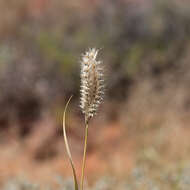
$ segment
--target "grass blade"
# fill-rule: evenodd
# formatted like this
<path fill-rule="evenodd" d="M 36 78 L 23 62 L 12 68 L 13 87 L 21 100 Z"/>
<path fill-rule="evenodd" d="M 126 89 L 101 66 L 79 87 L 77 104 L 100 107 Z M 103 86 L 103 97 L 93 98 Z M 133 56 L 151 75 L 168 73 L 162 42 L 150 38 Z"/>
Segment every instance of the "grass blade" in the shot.
<path fill-rule="evenodd" d="M 66 149 L 70 164 L 71 164 L 73 175 L 74 182 L 75 188 L 75 190 L 78 190 L 78 184 L 77 180 L 76 173 L 74 165 L 71 154 L 67 138 L 66 131 L 66 121 L 65 123 L 66 118 L 66 114 L 67 108 L 72 97 L 73 96 L 71 96 L 68 101 L 65 107 L 63 117 L 63 132 L 64 138 Z"/>

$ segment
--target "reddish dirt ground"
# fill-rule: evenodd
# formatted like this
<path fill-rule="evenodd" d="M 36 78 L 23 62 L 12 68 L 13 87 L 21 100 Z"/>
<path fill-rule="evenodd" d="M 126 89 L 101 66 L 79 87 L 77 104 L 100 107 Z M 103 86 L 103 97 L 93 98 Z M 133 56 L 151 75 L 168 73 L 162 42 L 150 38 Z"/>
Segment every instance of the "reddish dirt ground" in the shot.
<path fill-rule="evenodd" d="M 10 141 L 0 145 L 0 180 L 1 184 L 11 177 L 20 176 L 25 176 L 35 182 L 47 184 L 48 183 L 55 183 L 54 178 L 57 176 L 71 176 L 71 170 L 65 151 L 64 142 L 62 138 L 58 139 L 56 142 L 52 142 L 53 146 L 57 147 L 58 151 L 54 156 L 40 160 L 34 158 L 34 154 L 40 148 L 43 152 L 45 148 L 52 148 L 48 146 L 44 146 L 40 147 L 42 143 L 46 142 L 47 136 L 49 140 L 55 136 L 50 133 L 53 131 L 51 126 L 46 132 L 46 138 L 43 134 L 44 126 L 47 128 L 47 123 L 43 122 L 36 132 L 23 141 L 17 139 L 11 138 Z M 113 172 L 118 175 L 123 175 L 133 166 L 135 149 L 134 142 L 125 136 L 122 126 L 118 123 L 113 123 L 98 127 L 99 132 L 92 126 L 89 131 L 89 139 L 87 159 L 86 169 L 86 173 L 89 177 L 89 181 L 93 181 L 98 176 Z M 81 169 L 82 149 L 83 142 L 81 137 L 79 140 L 73 133 L 71 128 L 71 133 L 68 129 L 69 140 L 73 155 L 74 163 L 75 161 L 78 177 Z M 52 125 L 49 121 L 48 125 Z"/>
<path fill-rule="evenodd" d="M 153 128 L 143 128 L 143 130 L 139 128 L 137 133 L 135 128 L 131 131 L 122 124 L 118 122 L 108 122 L 103 124 L 93 123 L 89 129 L 88 149 L 86 169 L 86 174 L 90 183 L 97 179 L 97 178 L 106 174 L 113 174 L 119 178 L 121 178 L 130 172 L 132 168 L 136 165 L 140 149 L 143 147 L 157 146 L 159 158 L 164 157 L 160 160 L 164 163 L 178 162 L 178 160 L 185 158 L 185 159 L 189 158 L 189 142 L 190 132 L 186 121 L 179 123 L 173 119 L 171 121 L 167 121 L 165 126 Z M 0 143 L 0 184 L 2 184 L 11 177 L 23 176 L 35 183 L 44 184 L 56 184 L 56 176 L 60 176 L 67 177 L 72 175 L 71 170 L 67 156 L 65 152 L 65 146 L 62 136 L 55 135 L 55 123 L 48 119 L 37 124 L 37 128 L 24 140 L 14 136 L 8 135 L 6 136 L 7 140 Z M 83 132 L 78 124 L 78 120 L 70 122 L 68 117 L 68 122 L 70 125 L 67 130 L 72 154 L 76 167 L 78 177 L 80 177 L 81 164 L 83 149 Z M 148 126 L 152 125 L 150 122 Z"/>

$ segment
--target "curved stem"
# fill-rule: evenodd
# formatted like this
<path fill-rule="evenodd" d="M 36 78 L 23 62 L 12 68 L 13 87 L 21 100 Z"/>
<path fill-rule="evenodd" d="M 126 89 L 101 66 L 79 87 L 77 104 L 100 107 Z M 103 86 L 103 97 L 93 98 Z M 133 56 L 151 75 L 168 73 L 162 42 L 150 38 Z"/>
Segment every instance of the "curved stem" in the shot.
<path fill-rule="evenodd" d="M 84 147 L 83 158 L 82 167 L 81 182 L 80 186 L 80 190 L 83 190 L 84 182 L 84 174 L 86 159 L 86 153 L 87 145 L 88 131 L 88 124 L 89 123 L 85 122 L 85 132 Z"/>
<path fill-rule="evenodd" d="M 70 162 L 72 168 L 74 181 L 75 185 L 75 190 L 78 190 L 78 183 L 75 169 L 71 154 L 67 138 L 66 129 L 66 116 L 67 108 L 72 97 L 73 96 L 71 96 L 68 101 L 65 107 L 63 117 L 63 132 L 64 138 L 66 149 L 67 154 L 69 158 L 69 162 Z"/>

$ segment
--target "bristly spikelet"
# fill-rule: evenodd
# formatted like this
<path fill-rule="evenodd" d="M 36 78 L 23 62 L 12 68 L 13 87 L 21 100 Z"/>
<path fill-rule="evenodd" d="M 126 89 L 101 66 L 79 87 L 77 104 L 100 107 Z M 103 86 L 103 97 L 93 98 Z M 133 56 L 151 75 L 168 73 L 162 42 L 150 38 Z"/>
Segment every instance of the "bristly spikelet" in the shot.
<path fill-rule="evenodd" d="M 81 67 L 81 93 L 80 106 L 82 110 L 82 111 L 85 115 L 85 120 L 87 124 L 89 120 L 89 119 L 93 117 L 97 112 L 97 110 L 103 99 L 104 91 L 104 78 L 103 69 L 101 66 L 102 61 L 97 61 L 96 58 L 98 53 L 98 49 L 92 48 L 83 55 L 82 54 Z"/>

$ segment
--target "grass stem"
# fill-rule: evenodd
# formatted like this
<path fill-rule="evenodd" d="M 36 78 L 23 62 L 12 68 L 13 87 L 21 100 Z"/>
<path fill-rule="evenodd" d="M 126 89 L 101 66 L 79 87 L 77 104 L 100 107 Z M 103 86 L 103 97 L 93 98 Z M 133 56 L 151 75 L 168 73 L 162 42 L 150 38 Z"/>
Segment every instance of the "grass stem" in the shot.
<path fill-rule="evenodd" d="M 65 107 L 63 117 L 63 132 L 64 138 L 66 149 L 66 150 L 69 160 L 70 163 L 72 168 L 74 181 L 75 186 L 75 190 L 78 190 L 78 183 L 75 169 L 71 154 L 67 138 L 66 129 L 66 116 L 67 108 L 69 104 L 72 97 L 73 96 L 71 96 L 68 101 Z"/>
<path fill-rule="evenodd" d="M 81 182 L 80 186 L 80 190 L 83 190 L 84 182 L 84 174 L 86 159 L 86 152 L 87 146 L 88 132 L 88 124 L 89 123 L 85 122 L 85 132 L 84 147 L 83 158 L 82 167 Z"/>

